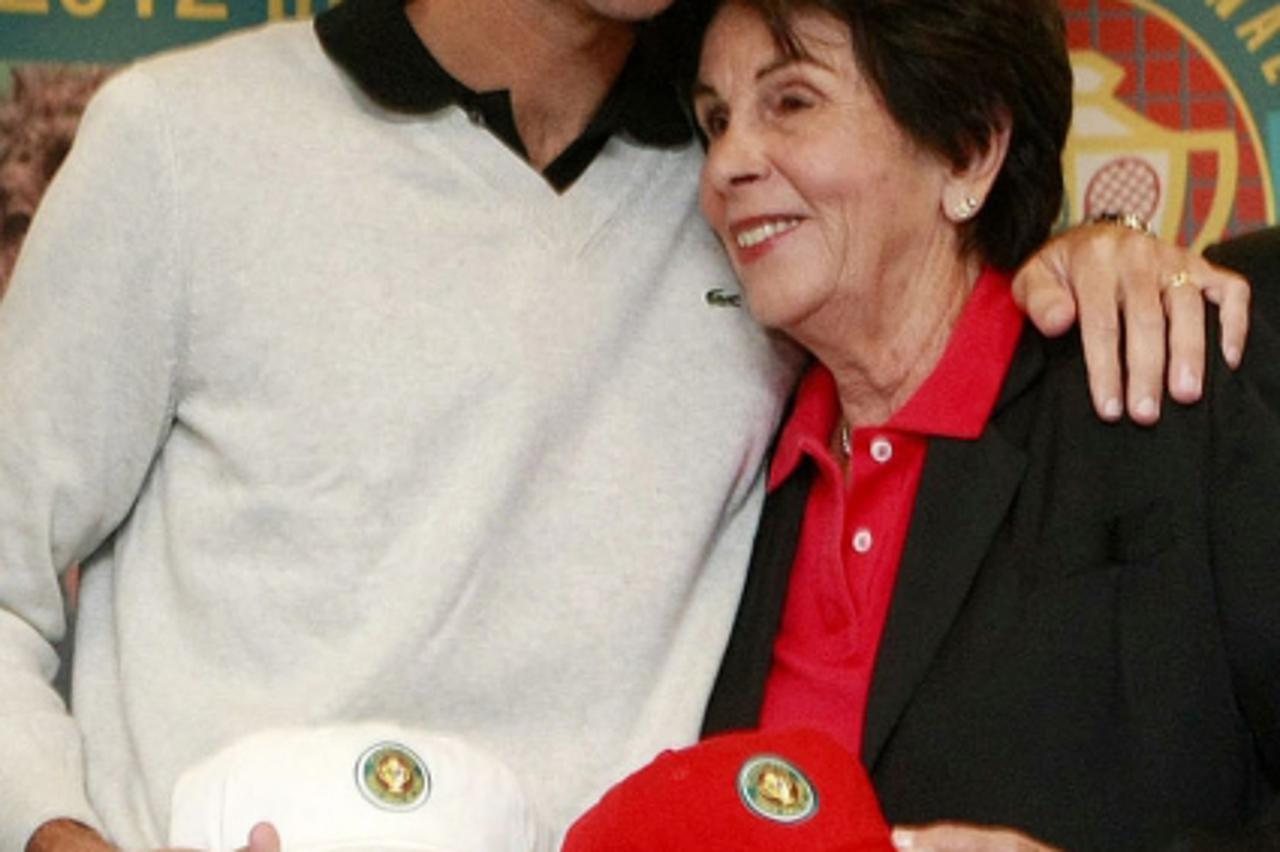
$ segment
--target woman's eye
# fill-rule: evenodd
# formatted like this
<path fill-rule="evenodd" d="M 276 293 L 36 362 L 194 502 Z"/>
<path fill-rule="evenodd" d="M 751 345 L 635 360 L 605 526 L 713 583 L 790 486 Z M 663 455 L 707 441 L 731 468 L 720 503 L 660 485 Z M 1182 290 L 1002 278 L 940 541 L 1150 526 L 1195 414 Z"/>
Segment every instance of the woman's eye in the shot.
<path fill-rule="evenodd" d="M 710 138 L 715 138 L 722 134 L 728 125 L 728 116 L 723 110 L 717 109 L 713 109 L 705 112 L 700 120 L 700 124 L 705 134 Z"/>
<path fill-rule="evenodd" d="M 811 99 L 798 93 L 790 92 L 781 94 L 776 100 L 775 109 L 782 114 L 789 114 L 807 109 L 813 105 Z"/>

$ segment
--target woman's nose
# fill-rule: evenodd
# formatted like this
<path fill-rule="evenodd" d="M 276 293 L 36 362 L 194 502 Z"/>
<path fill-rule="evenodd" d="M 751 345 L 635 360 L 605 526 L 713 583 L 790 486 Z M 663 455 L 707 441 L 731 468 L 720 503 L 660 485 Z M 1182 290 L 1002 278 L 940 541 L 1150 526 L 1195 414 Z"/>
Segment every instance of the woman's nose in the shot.
<path fill-rule="evenodd" d="M 748 126 L 731 126 L 710 142 L 708 149 L 706 166 L 713 187 L 720 192 L 726 192 L 763 179 L 768 173 L 768 162 L 761 145 Z"/>

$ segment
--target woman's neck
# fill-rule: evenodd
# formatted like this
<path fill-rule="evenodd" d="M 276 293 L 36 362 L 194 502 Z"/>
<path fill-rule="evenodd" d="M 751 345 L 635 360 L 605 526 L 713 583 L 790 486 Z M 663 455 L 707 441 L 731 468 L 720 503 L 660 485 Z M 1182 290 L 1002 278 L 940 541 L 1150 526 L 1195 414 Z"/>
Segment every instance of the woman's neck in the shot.
<path fill-rule="evenodd" d="M 939 364 L 982 266 L 978 260 L 952 259 L 923 266 L 916 273 L 877 283 L 858 296 L 851 305 L 824 318 L 814 317 L 805 331 L 794 334 L 833 373 L 845 423 L 852 429 L 887 422 L 915 393 Z"/>

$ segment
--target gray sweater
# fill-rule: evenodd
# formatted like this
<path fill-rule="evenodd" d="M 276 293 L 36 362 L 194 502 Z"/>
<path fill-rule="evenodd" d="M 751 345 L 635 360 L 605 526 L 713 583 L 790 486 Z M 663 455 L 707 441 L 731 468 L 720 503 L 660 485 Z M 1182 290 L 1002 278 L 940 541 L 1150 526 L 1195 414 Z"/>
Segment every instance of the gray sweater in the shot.
<path fill-rule="evenodd" d="M 75 148 L 39 214 L 0 316 L 0 849 L 19 849 L 40 822 L 61 815 L 94 823 L 125 847 L 157 846 L 166 834 L 171 789 L 183 771 L 226 744 L 265 726 L 379 718 L 464 736 L 509 763 L 528 786 L 544 819 L 559 830 L 609 784 L 665 747 L 693 741 L 738 598 L 761 495 L 761 463 L 796 364 L 740 310 L 708 303 L 706 291 L 735 285 L 694 205 L 698 150 L 649 150 L 615 138 L 570 191 L 559 197 L 532 169 L 454 108 L 415 119 L 385 113 L 362 97 L 323 56 L 308 25 L 289 23 L 146 63 L 113 80 L 91 106 Z M 71 715 L 48 684 L 64 623 L 56 575 L 76 559 L 85 564 Z"/>

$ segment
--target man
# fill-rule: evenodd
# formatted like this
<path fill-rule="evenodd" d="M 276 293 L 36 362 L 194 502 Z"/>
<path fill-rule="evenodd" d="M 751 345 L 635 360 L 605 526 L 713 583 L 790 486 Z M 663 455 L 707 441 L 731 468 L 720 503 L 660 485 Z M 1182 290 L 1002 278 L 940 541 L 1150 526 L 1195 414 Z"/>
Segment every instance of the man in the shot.
<path fill-rule="evenodd" d="M 174 784 L 223 746 L 270 726 L 379 719 L 431 728 L 473 741 L 513 766 L 549 824 L 562 828 L 609 784 L 665 746 L 693 740 L 737 602 L 760 501 L 762 459 L 797 365 L 794 355 L 752 325 L 693 199 L 699 156 L 666 74 L 637 43 L 637 22 L 663 10 L 665 0 L 350 0 L 309 25 L 289 24 L 141 65 L 110 82 L 85 117 L 80 138 L 32 229 L 0 315 L 0 773 L 0 848 L 86 849 L 163 846 Z M 1144 238 L 1107 226 L 1056 247 L 1024 280 L 1027 302 L 1046 325 L 1070 323 L 1073 308 L 1057 280 L 1064 264 L 1103 293 L 1080 309 L 1095 337 L 1098 408 L 1120 416 L 1112 259 L 1127 254 L 1126 315 L 1135 413 L 1157 417 L 1165 338 L 1142 307 L 1159 309 L 1158 274 L 1192 264 L 1198 283 L 1224 299 L 1236 346 L 1244 334 L 1243 285 Z M 78 559 L 84 565 L 71 717 L 47 684 L 64 626 L 56 572 Z M 1177 333 L 1200 300 L 1174 296 L 1173 388 L 1194 397 L 1202 344 Z"/>

